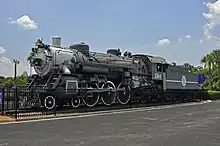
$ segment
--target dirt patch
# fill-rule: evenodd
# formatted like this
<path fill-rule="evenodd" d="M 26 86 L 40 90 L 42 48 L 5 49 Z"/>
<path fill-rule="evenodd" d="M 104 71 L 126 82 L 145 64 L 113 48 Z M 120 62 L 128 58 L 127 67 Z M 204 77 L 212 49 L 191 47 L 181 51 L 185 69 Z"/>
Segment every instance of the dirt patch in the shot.
<path fill-rule="evenodd" d="M 8 116 L 0 116 L 0 122 L 4 122 L 15 121 L 15 119 Z"/>

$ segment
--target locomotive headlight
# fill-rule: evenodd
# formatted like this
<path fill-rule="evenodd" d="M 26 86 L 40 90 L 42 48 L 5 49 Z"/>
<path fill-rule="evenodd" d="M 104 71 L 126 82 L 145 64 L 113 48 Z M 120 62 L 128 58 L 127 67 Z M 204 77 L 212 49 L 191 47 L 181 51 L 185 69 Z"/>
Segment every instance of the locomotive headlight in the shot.
<path fill-rule="evenodd" d="M 43 62 L 43 60 L 38 58 L 36 58 L 33 60 L 33 64 L 36 66 L 41 66 Z"/>
<path fill-rule="evenodd" d="M 52 55 L 49 51 L 44 48 L 36 48 L 38 49 L 34 49 L 32 50 L 36 52 L 34 52 L 33 61 L 33 65 L 36 73 L 42 75 L 46 75 L 53 69 L 52 60 Z"/>

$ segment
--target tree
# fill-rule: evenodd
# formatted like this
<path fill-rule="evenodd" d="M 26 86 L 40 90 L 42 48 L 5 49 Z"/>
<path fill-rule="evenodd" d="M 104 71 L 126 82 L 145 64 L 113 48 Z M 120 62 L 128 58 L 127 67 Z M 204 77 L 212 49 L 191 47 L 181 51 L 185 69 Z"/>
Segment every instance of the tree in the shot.
<path fill-rule="evenodd" d="M 218 49 L 216 49 L 212 51 L 202 58 L 201 58 L 200 62 L 204 64 L 204 67 L 203 72 L 206 76 L 207 77 L 207 81 L 204 83 L 204 87 L 205 86 L 212 89 L 220 89 L 220 50 Z"/>
<path fill-rule="evenodd" d="M 22 75 L 16 78 L 18 79 L 16 81 L 18 86 L 19 85 L 26 85 L 28 83 L 29 79 L 29 77 L 27 76 Z"/>
<path fill-rule="evenodd" d="M 202 73 L 203 69 L 201 66 L 198 66 L 196 67 L 188 63 L 184 63 L 182 66 L 188 69 L 189 72 L 196 73 L 197 74 Z"/>
<path fill-rule="evenodd" d="M 186 68 L 188 68 L 189 72 L 193 72 L 192 71 L 194 67 L 195 66 L 188 64 L 190 63 L 185 63 L 182 65 Z"/>
<path fill-rule="evenodd" d="M 204 63 L 204 67 L 199 66 L 195 67 L 196 66 L 190 65 L 189 63 L 185 63 L 181 66 L 188 68 L 189 72 L 192 72 L 198 74 L 205 74 L 206 78 L 206 80 L 204 84 L 202 86 L 205 88 L 207 88 L 215 90 L 220 89 L 220 50 L 218 49 L 216 49 L 214 50 L 203 57 L 202 57 L 200 61 L 203 65 Z"/>
<path fill-rule="evenodd" d="M 4 86 L 10 86 L 14 84 L 14 79 L 12 77 L 8 77 L 4 79 L 2 83 L 3 83 Z"/>
<path fill-rule="evenodd" d="M 0 84 L 4 81 L 5 77 L 4 76 L 0 76 Z"/>
<path fill-rule="evenodd" d="M 212 87 L 215 88 L 215 89 L 220 87 L 220 50 L 217 49 L 213 50 L 210 54 L 210 55 L 212 58 L 211 63 L 212 61 L 212 66 L 211 73 L 212 77 L 211 75 L 212 79 Z"/>
<path fill-rule="evenodd" d="M 22 73 L 22 75 L 17 77 L 16 80 L 17 85 L 21 85 L 22 86 L 27 84 L 29 80 L 29 78 L 25 73 L 25 71 L 23 75 Z M 15 84 L 14 79 L 13 77 L 8 77 L 3 79 L 2 79 L 1 83 L 5 86 L 14 86 L 14 82 Z"/>
<path fill-rule="evenodd" d="M 28 75 L 27 71 L 25 71 L 20 75 L 23 76 L 27 77 Z"/>

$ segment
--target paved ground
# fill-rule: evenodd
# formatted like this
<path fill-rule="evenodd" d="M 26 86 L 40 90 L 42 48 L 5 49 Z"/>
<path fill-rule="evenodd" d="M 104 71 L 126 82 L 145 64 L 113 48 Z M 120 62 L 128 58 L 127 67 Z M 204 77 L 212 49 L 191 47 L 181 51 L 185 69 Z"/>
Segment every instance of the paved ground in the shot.
<path fill-rule="evenodd" d="M 45 121 L 30 123 L 25 123 L 4 125 L 0 125 L 0 146 L 68 146 L 113 146 L 186 146 L 213 146 L 220 145 L 220 102 L 207 103 L 207 104 L 185 107 L 167 108 L 169 109 L 147 111 L 100 116 L 74 119 L 50 121 Z"/>

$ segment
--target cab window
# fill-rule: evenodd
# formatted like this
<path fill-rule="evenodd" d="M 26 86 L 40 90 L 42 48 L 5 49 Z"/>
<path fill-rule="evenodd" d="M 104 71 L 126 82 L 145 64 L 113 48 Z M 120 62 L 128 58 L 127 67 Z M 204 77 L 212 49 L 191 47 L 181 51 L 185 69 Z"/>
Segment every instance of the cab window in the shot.
<path fill-rule="evenodd" d="M 166 71 L 168 67 L 168 64 L 163 64 L 163 72 L 167 72 Z"/>
<path fill-rule="evenodd" d="M 162 72 L 162 65 L 161 64 L 157 64 L 156 67 L 157 72 Z"/>

